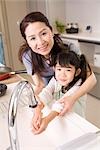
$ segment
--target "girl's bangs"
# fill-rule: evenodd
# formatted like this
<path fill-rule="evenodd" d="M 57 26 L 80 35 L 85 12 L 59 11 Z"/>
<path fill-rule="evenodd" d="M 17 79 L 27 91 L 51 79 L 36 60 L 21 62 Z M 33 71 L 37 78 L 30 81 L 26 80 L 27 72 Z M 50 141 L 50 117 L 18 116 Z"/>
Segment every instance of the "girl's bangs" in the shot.
<path fill-rule="evenodd" d="M 69 61 L 70 60 L 65 57 L 59 57 L 58 61 L 57 59 L 57 64 L 58 62 L 60 66 L 63 67 L 70 67 L 71 62 Z"/>

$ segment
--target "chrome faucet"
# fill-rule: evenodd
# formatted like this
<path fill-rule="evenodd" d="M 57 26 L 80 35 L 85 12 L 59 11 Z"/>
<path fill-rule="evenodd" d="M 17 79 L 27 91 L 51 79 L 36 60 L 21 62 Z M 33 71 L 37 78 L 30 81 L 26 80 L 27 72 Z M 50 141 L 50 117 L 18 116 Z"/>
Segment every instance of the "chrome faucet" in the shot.
<path fill-rule="evenodd" d="M 10 141 L 10 147 L 6 149 L 9 150 L 20 150 L 19 145 L 18 139 L 17 128 L 17 118 L 16 120 L 17 112 L 18 104 L 20 100 L 22 92 L 26 87 L 27 89 L 30 102 L 31 100 L 31 105 L 30 103 L 29 107 L 34 108 L 36 107 L 38 103 L 34 94 L 34 91 L 31 84 L 27 81 L 23 81 L 19 82 L 17 86 L 15 88 L 11 96 L 9 107 L 8 114 L 8 126 Z"/>

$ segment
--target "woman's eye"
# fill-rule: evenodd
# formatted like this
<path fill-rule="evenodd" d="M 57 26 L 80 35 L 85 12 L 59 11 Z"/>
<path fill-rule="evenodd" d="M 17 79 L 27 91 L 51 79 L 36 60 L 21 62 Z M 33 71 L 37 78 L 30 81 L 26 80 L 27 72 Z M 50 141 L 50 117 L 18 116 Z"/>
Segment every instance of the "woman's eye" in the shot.
<path fill-rule="evenodd" d="M 33 37 L 32 36 L 31 40 L 35 40 L 37 38 Z"/>
<path fill-rule="evenodd" d="M 42 35 L 46 35 L 47 33 L 48 32 L 43 32 Z"/>
<path fill-rule="evenodd" d="M 59 68 L 56 70 L 61 71 L 61 69 Z"/>

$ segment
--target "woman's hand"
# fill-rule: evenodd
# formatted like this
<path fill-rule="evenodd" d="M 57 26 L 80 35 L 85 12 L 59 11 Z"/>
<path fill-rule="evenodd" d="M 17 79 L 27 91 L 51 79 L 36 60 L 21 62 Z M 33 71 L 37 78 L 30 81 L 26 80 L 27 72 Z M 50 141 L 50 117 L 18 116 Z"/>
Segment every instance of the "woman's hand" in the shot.
<path fill-rule="evenodd" d="M 60 114 L 58 115 L 63 116 L 67 113 L 70 112 L 75 102 L 75 101 L 72 96 L 65 96 L 67 97 L 62 97 L 59 101 L 62 105 L 63 103 L 63 109 L 60 113 Z"/>

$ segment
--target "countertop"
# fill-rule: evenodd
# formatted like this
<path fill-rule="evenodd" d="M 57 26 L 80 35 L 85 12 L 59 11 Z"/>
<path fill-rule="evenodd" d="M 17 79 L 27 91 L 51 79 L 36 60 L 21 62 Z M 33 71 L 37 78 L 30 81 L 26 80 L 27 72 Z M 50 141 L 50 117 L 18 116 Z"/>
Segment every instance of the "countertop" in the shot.
<path fill-rule="evenodd" d="M 25 106 L 20 109 L 19 108 L 18 118 L 17 116 L 18 137 L 20 148 L 22 150 L 27 150 L 27 149 L 31 150 L 35 149 L 36 150 L 56 150 L 57 147 L 73 140 L 87 133 L 91 132 L 93 133 L 99 130 L 98 128 L 86 120 L 75 113 L 72 112 L 63 117 L 58 117 L 56 118 L 52 121 L 44 132 L 38 135 L 34 135 L 31 130 L 31 122 L 33 114 L 33 110 L 30 110 L 29 107 Z M 6 109 L 2 112 L 0 114 L 0 138 L 0 150 L 5 150 L 8 146 L 9 148 L 9 140 L 8 131 L 7 118 L 8 106 L 6 106 Z M 0 98 L 0 103 L 3 102 L 7 104 L 8 103 L 12 92 L 18 82 L 14 83 L 8 84 L 8 89 L 6 95 L 5 95 Z M 46 107 L 43 112 L 44 116 L 45 115 L 49 112 L 49 109 Z M 21 98 L 25 101 L 26 98 L 24 97 Z M 100 148 L 100 144 L 98 149 L 99 150 Z M 96 149 L 98 148 L 96 147 L 95 147 Z"/>
<path fill-rule="evenodd" d="M 20 75 L 12 75 L 10 78 L 3 80 L 0 81 L 0 83 L 7 84 L 8 84 L 20 81 L 23 79 Z"/>
<path fill-rule="evenodd" d="M 85 41 L 97 43 L 100 43 L 100 33 L 95 33 L 97 32 L 92 33 L 82 32 L 78 32 L 80 33 L 70 34 L 66 34 L 68 33 L 61 34 L 61 37 L 72 39 L 82 40 Z"/>

